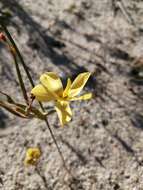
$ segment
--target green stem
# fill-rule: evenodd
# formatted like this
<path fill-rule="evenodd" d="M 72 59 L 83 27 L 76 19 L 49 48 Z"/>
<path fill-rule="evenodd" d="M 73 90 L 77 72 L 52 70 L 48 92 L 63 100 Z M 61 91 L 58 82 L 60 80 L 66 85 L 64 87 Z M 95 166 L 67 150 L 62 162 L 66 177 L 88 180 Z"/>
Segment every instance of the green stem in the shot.
<path fill-rule="evenodd" d="M 34 83 L 30 74 L 27 67 L 21 54 L 16 44 L 13 39 L 6 26 L 2 23 L 1 24 L 1 25 L 9 40 L 16 51 L 17 54 L 22 64 L 25 71 L 30 82 L 32 86 L 33 87 L 34 87 Z"/>
<path fill-rule="evenodd" d="M 29 104 L 27 103 L 29 103 L 27 94 L 23 80 L 21 74 L 18 64 L 17 60 L 16 55 L 13 55 L 14 60 L 17 74 L 19 82 L 23 95 L 23 96 L 25 100 L 27 105 Z"/>
<path fill-rule="evenodd" d="M 32 86 L 33 87 L 34 87 L 34 83 L 32 78 L 25 63 L 23 58 L 17 46 L 8 30 L 6 26 L 2 25 L 4 24 L 2 22 L 1 25 L 9 40 L 15 49 L 18 56 L 22 64 L 25 71 Z M 47 119 L 46 117 L 45 122 L 48 128 L 52 138 L 55 144 L 57 149 L 62 161 L 65 168 L 67 172 L 71 175 L 72 175 L 68 168 L 67 169 L 66 163 L 64 159 L 63 155 L 59 147 L 54 134 Z M 41 102 L 39 102 L 40 106 L 42 110 L 42 111 L 46 111 L 45 110 Z"/>
<path fill-rule="evenodd" d="M 62 160 L 64 167 L 68 173 L 72 176 L 71 172 L 66 165 L 66 163 L 62 153 L 55 138 L 54 134 L 51 128 L 47 118 L 46 117 L 45 121 L 48 128 L 52 137 L 57 149 L 60 156 Z"/>
<path fill-rule="evenodd" d="M 15 49 L 18 56 L 25 71 L 30 82 L 32 87 L 34 87 L 34 83 L 32 78 L 25 63 L 23 58 L 17 46 L 8 30 L 6 26 L 2 23 L 1 24 L 1 25 L 4 31 L 12 45 Z M 43 112 L 44 110 L 44 108 L 41 102 L 39 102 L 40 106 L 42 110 Z"/>

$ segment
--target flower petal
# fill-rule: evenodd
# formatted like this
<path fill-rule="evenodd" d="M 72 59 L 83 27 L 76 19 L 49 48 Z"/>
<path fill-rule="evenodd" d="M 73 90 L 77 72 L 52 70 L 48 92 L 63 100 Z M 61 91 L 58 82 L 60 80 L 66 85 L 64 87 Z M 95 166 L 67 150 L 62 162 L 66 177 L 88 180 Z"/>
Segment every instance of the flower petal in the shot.
<path fill-rule="evenodd" d="M 87 93 L 83 95 L 82 96 L 70 98 L 69 101 L 83 100 L 87 100 L 92 98 L 92 93 Z"/>
<path fill-rule="evenodd" d="M 63 88 L 62 83 L 58 75 L 52 72 L 46 72 L 46 73 L 41 75 L 40 80 L 40 81 L 44 87 L 54 95 L 54 94 L 58 96 L 62 96 L 63 92 Z"/>
<path fill-rule="evenodd" d="M 53 97 L 53 94 L 48 91 L 42 84 L 38 84 L 40 85 L 37 85 L 32 89 L 31 94 L 33 94 L 38 101 L 48 101 L 55 100 L 56 99 L 54 95 Z"/>
<path fill-rule="evenodd" d="M 55 107 L 56 110 L 61 124 L 62 126 L 71 120 L 72 114 L 72 112 L 68 102 L 64 101 L 57 101 Z"/>
<path fill-rule="evenodd" d="M 91 74 L 88 72 L 83 73 L 79 74 L 73 82 L 70 89 L 69 93 L 69 97 L 73 97 L 79 94 L 85 85 Z"/>
<path fill-rule="evenodd" d="M 70 78 L 68 78 L 66 87 L 63 93 L 63 97 L 67 97 L 70 89 L 71 87 L 71 82 Z"/>

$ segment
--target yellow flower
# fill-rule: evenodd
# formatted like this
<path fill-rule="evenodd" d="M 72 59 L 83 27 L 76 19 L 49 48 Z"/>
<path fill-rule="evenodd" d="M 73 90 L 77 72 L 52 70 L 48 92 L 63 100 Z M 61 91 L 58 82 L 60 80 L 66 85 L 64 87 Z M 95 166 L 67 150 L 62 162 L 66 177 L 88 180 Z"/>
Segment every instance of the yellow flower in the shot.
<path fill-rule="evenodd" d="M 41 152 L 39 148 L 28 148 L 26 153 L 26 157 L 25 158 L 24 163 L 26 166 L 31 165 L 36 165 L 41 155 Z"/>
<path fill-rule="evenodd" d="M 62 126 L 66 123 L 70 121 L 72 116 L 72 112 L 70 107 L 69 105 L 69 101 L 82 100 L 90 99 L 92 96 L 91 92 L 81 96 L 76 96 L 79 95 L 86 83 L 90 76 L 90 74 L 89 72 L 85 72 L 78 75 L 72 83 L 69 77 L 66 86 L 64 90 L 61 80 L 58 75 L 52 72 L 48 72 L 41 75 L 40 80 L 41 84 L 36 85 L 33 89 L 32 88 L 31 94 L 33 94 L 37 100 L 42 102 L 54 100 L 55 102 L 55 108 L 56 110 Z"/>

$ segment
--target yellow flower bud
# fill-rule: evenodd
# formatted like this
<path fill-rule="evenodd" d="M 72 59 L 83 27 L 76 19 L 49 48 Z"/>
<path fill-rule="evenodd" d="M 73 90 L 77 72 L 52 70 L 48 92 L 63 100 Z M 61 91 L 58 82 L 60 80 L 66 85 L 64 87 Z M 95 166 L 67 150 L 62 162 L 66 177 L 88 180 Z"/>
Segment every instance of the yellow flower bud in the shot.
<path fill-rule="evenodd" d="M 31 165 L 36 165 L 41 155 L 41 152 L 39 148 L 28 148 L 26 153 L 26 157 L 25 158 L 24 163 L 26 166 Z"/>

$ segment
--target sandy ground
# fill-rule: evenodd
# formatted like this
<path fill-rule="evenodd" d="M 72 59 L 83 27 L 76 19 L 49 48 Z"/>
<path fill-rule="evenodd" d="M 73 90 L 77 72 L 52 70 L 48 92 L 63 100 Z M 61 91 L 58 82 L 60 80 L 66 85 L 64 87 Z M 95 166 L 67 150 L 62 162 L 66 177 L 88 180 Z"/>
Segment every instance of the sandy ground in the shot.
<path fill-rule="evenodd" d="M 68 75 L 73 76 L 84 71 L 91 71 L 93 74 L 84 91 L 92 91 L 95 96 L 91 101 L 71 103 L 74 113 L 73 119 L 65 128 L 60 128 L 58 119 L 56 113 L 49 119 L 60 147 L 64 155 L 67 164 L 71 171 L 74 175 L 75 179 L 69 177 L 63 166 L 57 150 L 48 130 L 43 122 L 36 119 L 30 120 L 22 120 L 1 109 L 0 115 L 0 190 L 120 190 L 143 190 L 143 118 L 142 114 L 143 92 L 142 86 L 136 82 L 132 70 L 134 60 L 143 55 L 143 0 L 126 0 L 122 1 L 110 0 L 65 0 L 1 0 L 0 5 L 2 10 L 8 9 L 11 13 L 12 17 L 8 26 L 22 53 L 29 69 L 36 83 L 38 83 L 39 76 L 46 71 L 52 71 L 56 72 L 65 79 Z M 17 80 L 11 57 L 2 45 L 0 47 L 0 89 L 8 93 L 19 102 L 23 102 Z M 26 148 L 40 145 L 43 153 L 38 168 L 39 172 L 33 167 L 25 168 L 23 164 Z M 32 90 L 25 75 L 24 74 L 27 90 Z"/>

